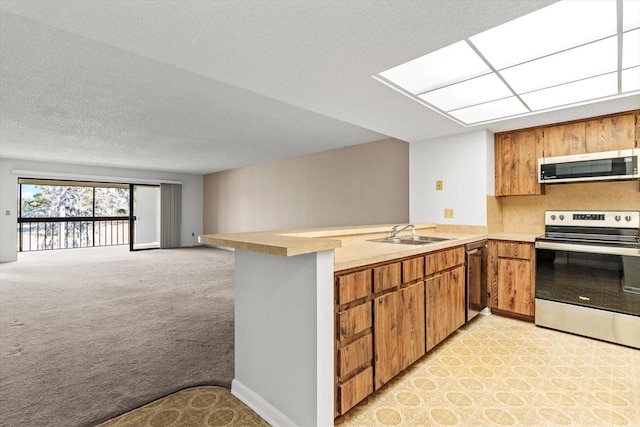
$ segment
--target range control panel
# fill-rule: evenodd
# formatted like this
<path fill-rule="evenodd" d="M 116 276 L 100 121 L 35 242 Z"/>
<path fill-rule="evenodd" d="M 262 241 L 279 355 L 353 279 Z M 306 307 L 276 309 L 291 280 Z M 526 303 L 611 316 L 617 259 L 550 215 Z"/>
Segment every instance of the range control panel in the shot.
<path fill-rule="evenodd" d="M 640 228 L 640 211 L 545 211 L 545 225 L 577 226 L 590 227 L 636 228 Z"/>

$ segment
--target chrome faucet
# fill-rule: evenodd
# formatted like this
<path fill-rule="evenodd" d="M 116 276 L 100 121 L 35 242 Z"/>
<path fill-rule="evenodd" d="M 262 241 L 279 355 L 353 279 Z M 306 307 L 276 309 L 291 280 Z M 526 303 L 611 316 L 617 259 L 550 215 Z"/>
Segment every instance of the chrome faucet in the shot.
<path fill-rule="evenodd" d="M 404 226 L 398 225 L 392 226 L 390 238 L 393 238 L 397 236 L 397 234 L 403 231 L 408 228 L 412 228 L 412 235 L 415 235 L 415 227 L 413 224 L 409 224 Z M 402 227 L 399 229 L 397 228 Z"/>

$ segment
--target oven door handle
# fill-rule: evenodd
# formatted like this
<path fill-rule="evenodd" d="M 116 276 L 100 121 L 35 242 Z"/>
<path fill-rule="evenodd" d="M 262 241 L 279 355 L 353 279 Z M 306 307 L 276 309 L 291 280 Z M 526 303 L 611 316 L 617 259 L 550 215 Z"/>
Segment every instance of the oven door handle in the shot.
<path fill-rule="evenodd" d="M 535 242 L 535 247 L 538 249 L 545 249 L 562 251 L 587 253 L 616 255 L 627 256 L 640 256 L 640 249 L 617 247 L 594 245 L 586 245 L 570 243 L 564 243 L 544 241 L 540 240 Z"/>

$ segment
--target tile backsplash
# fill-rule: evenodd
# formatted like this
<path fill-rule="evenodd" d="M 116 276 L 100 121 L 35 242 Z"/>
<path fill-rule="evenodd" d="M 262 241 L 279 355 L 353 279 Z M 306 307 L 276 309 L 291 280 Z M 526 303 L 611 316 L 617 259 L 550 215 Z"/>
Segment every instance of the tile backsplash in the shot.
<path fill-rule="evenodd" d="M 599 182 L 556 184 L 547 184 L 545 190 L 546 194 L 538 196 L 517 196 L 495 197 L 498 208 L 488 209 L 488 222 L 491 228 L 496 231 L 515 232 L 544 232 L 544 211 L 549 210 L 640 210 L 640 181 L 635 180 L 631 181 Z M 495 206 L 495 203 L 488 203 L 488 206 Z M 503 230 L 498 230 L 501 223 Z"/>

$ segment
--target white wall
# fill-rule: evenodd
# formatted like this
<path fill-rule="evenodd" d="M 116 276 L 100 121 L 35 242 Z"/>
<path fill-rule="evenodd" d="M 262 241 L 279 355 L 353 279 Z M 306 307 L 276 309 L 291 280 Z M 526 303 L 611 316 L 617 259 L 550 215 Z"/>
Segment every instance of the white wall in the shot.
<path fill-rule="evenodd" d="M 202 234 L 203 192 L 203 175 L 196 175 L 102 167 L 26 161 L 22 160 L 0 159 L 0 262 L 15 261 L 17 257 L 16 239 L 17 223 L 17 184 L 18 174 L 11 173 L 14 169 L 43 172 L 22 177 L 88 180 L 156 184 L 169 181 L 182 181 L 182 211 L 181 246 L 188 246 L 197 245 L 197 235 Z"/>
<path fill-rule="evenodd" d="M 493 133 L 482 130 L 447 137 L 412 143 L 410 145 L 410 222 L 431 222 L 441 224 L 470 225 L 487 226 L 487 195 L 494 193 L 494 140 Z M 444 208 L 454 208 L 454 219 L 444 218 Z M 443 190 L 436 191 L 436 180 L 443 180 Z"/>

